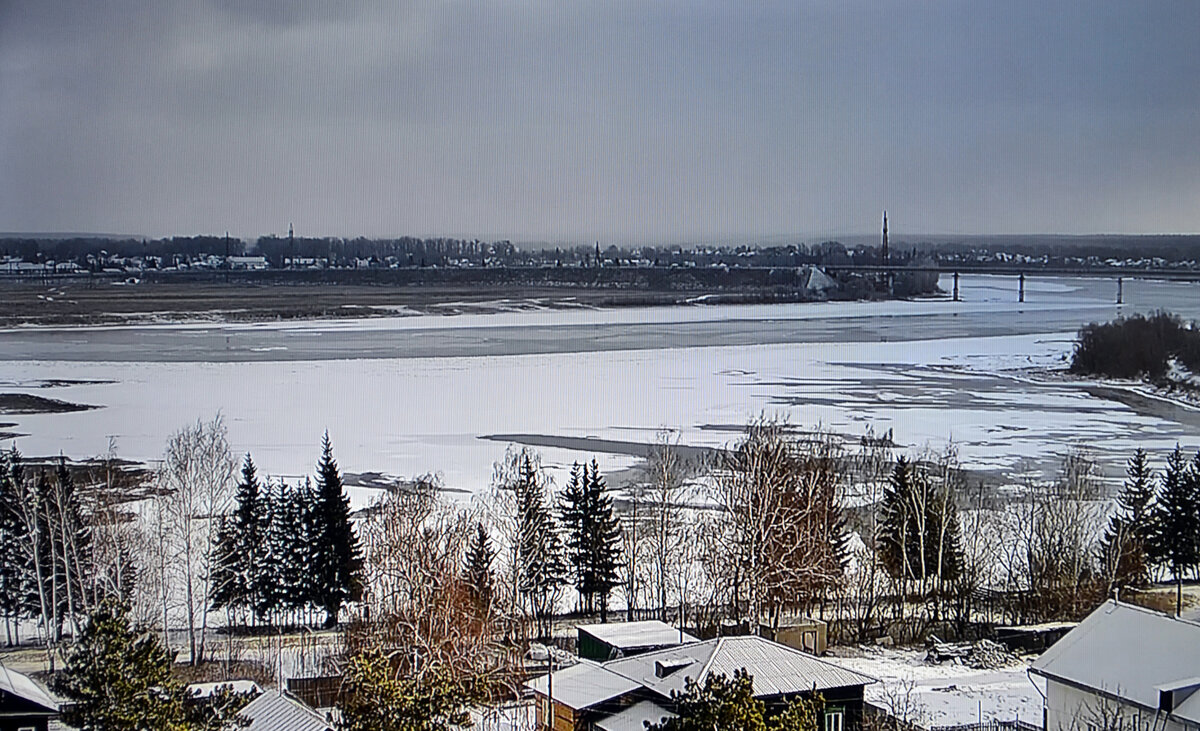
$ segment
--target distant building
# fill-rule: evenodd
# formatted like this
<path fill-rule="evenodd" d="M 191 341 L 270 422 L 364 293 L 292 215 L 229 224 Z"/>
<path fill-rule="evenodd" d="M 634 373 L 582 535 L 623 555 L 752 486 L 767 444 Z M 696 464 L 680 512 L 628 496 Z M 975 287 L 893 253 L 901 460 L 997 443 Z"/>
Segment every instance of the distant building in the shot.
<path fill-rule="evenodd" d="M 50 694 L 35 681 L 28 676 L 0 665 L 0 731 L 46 731 L 51 720 L 56 719 L 60 712 L 59 704 Z"/>
<path fill-rule="evenodd" d="M 269 266 L 266 256 L 230 256 L 226 258 L 226 263 L 229 268 L 235 270 L 266 270 Z"/>
<path fill-rule="evenodd" d="M 604 661 L 636 655 L 698 641 L 694 636 L 658 620 L 577 625 L 577 653 L 582 658 L 598 661 Z"/>
<path fill-rule="evenodd" d="M 1045 652 L 1031 667 L 1031 672 L 1046 679 L 1044 731 L 1198 731 L 1200 725 L 1200 623 L 1109 600 Z"/>
<path fill-rule="evenodd" d="M 682 691 L 688 678 L 702 684 L 713 673 L 731 677 L 736 670 L 745 669 L 753 678 L 755 696 L 765 702 L 769 710 L 779 710 L 791 698 L 808 698 L 819 693 L 825 700 L 823 731 L 857 731 L 861 726 L 864 687 L 876 679 L 756 636 L 740 636 L 693 643 L 601 663 L 584 661 L 526 683 L 538 697 L 536 717 L 538 731 L 643 731 L 645 722 L 656 723 L 674 714 L 671 692 Z"/>

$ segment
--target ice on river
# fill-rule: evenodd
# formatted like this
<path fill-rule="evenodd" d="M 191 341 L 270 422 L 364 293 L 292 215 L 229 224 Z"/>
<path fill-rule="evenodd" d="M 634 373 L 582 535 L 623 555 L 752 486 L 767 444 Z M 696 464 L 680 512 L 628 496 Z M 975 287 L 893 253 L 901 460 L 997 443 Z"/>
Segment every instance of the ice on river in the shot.
<path fill-rule="evenodd" d="M 1058 364 L 1070 349 L 1071 333 L 903 342 L 790 344 L 470 357 L 212 363 L 27 361 L 0 363 L 0 380 L 23 387 L 6 387 L 5 391 L 34 393 L 104 407 L 83 412 L 11 417 L 18 447 L 27 454 L 102 455 L 112 435 L 121 456 L 141 460 L 158 459 L 168 434 L 189 422 L 223 413 L 235 451 L 252 453 L 262 473 L 295 476 L 312 473 L 323 431 L 329 430 L 342 469 L 410 476 L 436 471 L 448 488 L 474 492 L 487 485 L 506 444 L 481 438 L 493 434 L 526 434 L 650 442 L 661 428 L 676 429 L 683 444 L 717 446 L 731 442 L 748 420 L 762 414 L 785 417 L 792 423 L 860 435 L 869 424 L 880 434 L 890 428 L 903 447 L 939 449 L 952 439 L 968 466 L 993 470 L 1015 469 L 1024 459 L 1049 464 L 1079 442 L 1118 463 L 1138 445 L 1154 450 L 1195 441 L 1195 431 L 1092 396 L 1072 384 L 1032 383 L 1004 372 L 1005 367 Z M 560 478 L 573 460 L 591 459 L 593 452 L 543 447 L 543 459 Z M 594 453 L 606 472 L 636 463 L 629 455 Z M 34 383 L 54 379 L 112 381 L 44 389 Z"/>

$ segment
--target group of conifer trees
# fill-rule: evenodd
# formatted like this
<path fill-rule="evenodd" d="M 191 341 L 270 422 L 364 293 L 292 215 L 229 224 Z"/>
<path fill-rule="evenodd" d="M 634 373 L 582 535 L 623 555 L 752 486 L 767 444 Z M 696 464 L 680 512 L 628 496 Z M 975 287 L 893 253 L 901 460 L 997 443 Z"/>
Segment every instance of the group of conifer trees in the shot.
<path fill-rule="evenodd" d="M 570 582 L 579 595 L 581 608 L 590 613 L 598 609 L 606 617 L 610 593 L 620 584 L 619 571 L 622 565 L 621 531 L 607 487 L 596 461 L 574 465 L 556 506 L 538 467 L 529 453 L 524 450 L 515 457 L 511 477 L 501 489 L 510 492 L 514 517 L 509 560 L 514 593 L 522 598 L 540 633 L 545 634 L 562 588 Z M 491 591 L 490 564 L 495 555 L 490 546 L 485 529 L 481 527 L 468 547 L 465 574 L 473 584 L 472 593 L 478 596 Z"/>
<path fill-rule="evenodd" d="M 567 531 L 566 550 L 569 570 L 577 591 L 583 601 L 584 611 L 591 614 L 599 608 L 603 621 L 607 621 L 608 596 L 620 581 L 618 573 L 621 563 L 621 533 L 618 521 L 614 514 L 612 498 L 607 494 L 604 480 L 599 472 L 597 463 L 593 459 L 591 466 L 575 464 L 561 496 L 560 510 L 562 522 Z"/>
<path fill-rule="evenodd" d="M 1200 451 L 1189 461 L 1177 445 L 1167 459 L 1164 469 L 1157 475 L 1148 465 L 1146 452 L 1138 449 L 1127 465 L 1127 480 L 1117 499 L 1117 511 L 1110 519 L 1100 547 L 1102 565 L 1112 587 L 1143 587 L 1149 584 L 1156 566 L 1165 569 L 1177 584 L 1177 602 L 1181 602 L 1182 581 L 1187 576 L 1200 577 Z"/>
<path fill-rule="evenodd" d="M 944 480 L 938 480 L 927 470 L 915 465 L 904 455 L 895 461 L 888 485 L 884 488 L 879 520 L 878 544 L 882 563 L 892 577 L 922 586 L 931 581 L 941 584 L 956 578 L 962 559 L 955 494 L 952 486 Z"/>
<path fill-rule="evenodd" d="M 327 434 L 324 439 L 315 485 L 309 479 L 293 487 L 282 481 L 260 483 L 250 454 L 245 457 L 235 499 L 237 504 L 231 516 L 222 517 L 219 523 L 217 561 L 213 574 L 214 587 L 213 609 L 225 609 L 236 616 L 270 624 L 293 623 L 317 610 L 325 613 L 324 625 L 335 626 L 342 605 L 360 598 L 362 590 L 362 559 L 358 540 L 350 520 L 349 504 Z"/>

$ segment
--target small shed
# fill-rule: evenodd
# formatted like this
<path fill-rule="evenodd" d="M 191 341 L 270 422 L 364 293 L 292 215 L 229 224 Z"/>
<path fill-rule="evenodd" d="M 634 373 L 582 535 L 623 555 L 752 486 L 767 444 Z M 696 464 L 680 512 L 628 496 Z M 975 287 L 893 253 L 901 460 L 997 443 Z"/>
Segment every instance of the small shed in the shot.
<path fill-rule="evenodd" d="M 598 661 L 605 661 L 673 647 L 699 641 L 695 637 L 679 629 L 658 620 L 577 625 L 577 653 L 581 658 Z"/>
<path fill-rule="evenodd" d="M 789 619 L 781 619 L 777 629 L 767 624 L 760 624 L 759 635 L 785 646 L 814 655 L 823 655 L 826 651 L 828 639 L 828 625 L 824 621 L 809 617 L 800 617 Z"/>
<path fill-rule="evenodd" d="M 1033 625 L 1007 626 L 995 627 L 995 640 L 1014 652 L 1031 653 L 1040 653 L 1048 649 L 1079 624 L 1076 622 L 1053 622 Z"/>
<path fill-rule="evenodd" d="M 29 729 L 36 731 L 46 731 L 50 720 L 59 717 L 59 703 L 35 681 L 27 675 L 6 668 L 0 663 L 0 731 L 15 731 Z"/>

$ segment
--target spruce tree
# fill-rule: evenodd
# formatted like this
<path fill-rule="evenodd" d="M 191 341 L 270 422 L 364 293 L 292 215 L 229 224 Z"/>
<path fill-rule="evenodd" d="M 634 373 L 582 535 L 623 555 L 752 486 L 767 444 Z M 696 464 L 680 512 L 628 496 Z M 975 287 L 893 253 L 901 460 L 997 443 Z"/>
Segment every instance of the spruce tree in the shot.
<path fill-rule="evenodd" d="M 575 586 L 583 601 L 585 612 L 594 613 L 598 598 L 603 619 L 606 620 L 608 595 L 619 582 L 618 571 L 620 567 L 621 537 L 620 528 L 613 511 L 611 496 L 606 493 L 604 481 L 600 474 L 597 462 L 593 460 L 591 466 L 574 464 L 567 487 L 562 492 L 561 517 L 567 536 L 567 556 Z"/>
<path fill-rule="evenodd" d="M 264 489 L 264 533 L 262 559 L 255 573 L 255 582 L 253 588 L 255 603 L 253 608 L 258 619 L 263 621 L 274 622 L 286 603 L 287 574 L 286 567 L 294 538 L 289 532 L 290 528 L 287 524 L 288 497 L 286 484 L 281 481 L 274 483 L 268 481 Z"/>
<path fill-rule="evenodd" d="M 543 636 L 548 632 L 548 616 L 553 610 L 554 599 L 564 579 L 565 570 L 558 530 L 552 515 L 545 503 L 544 488 L 530 457 L 524 454 L 515 488 L 516 493 L 518 557 L 518 590 L 528 599 L 539 633 Z"/>
<path fill-rule="evenodd" d="M 1200 455 L 1189 465 L 1178 445 L 1169 457 L 1161 478 L 1156 504 L 1153 510 L 1153 526 L 1151 534 L 1151 555 L 1155 561 L 1167 567 L 1177 584 L 1177 612 L 1182 608 L 1182 581 L 1184 573 L 1200 561 L 1200 474 Z"/>
<path fill-rule="evenodd" d="M 490 606 L 493 594 L 493 576 L 491 567 L 496 555 L 489 536 L 483 523 L 479 522 L 467 548 L 464 573 L 468 591 L 477 608 L 485 610 Z"/>
<path fill-rule="evenodd" d="M 1150 581 L 1148 552 L 1153 538 L 1154 473 L 1148 466 L 1146 452 L 1139 447 L 1126 466 L 1127 480 L 1117 498 L 1117 510 L 1110 520 L 1100 545 L 1101 560 L 1110 578 L 1110 587 L 1145 587 Z"/>
<path fill-rule="evenodd" d="M 877 538 L 882 564 L 891 576 L 903 582 L 912 575 L 911 565 L 913 536 L 909 533 L 912 521 L 911 510 L 913 490 L 911 468 L 908 458 L 902 455 L 898 458 L 883 492 L 878 523 L 878 534 Z"/>
<path fill-rule="evenodd" d="M 218 533 L 217 565 L 214 569 L 213 581 L 214 587 L 213 608 L 248 609 L 258 606 L 257 590 L 260 580 L 257 574 L 263 570 L 267 511 L 264 492 L 257 479 L 256 468 L 249 453 L 244 458 L 241 480 L 237 486 L 235 496 L 236 506 L 231 517 L 222 516 Z"/>
<path fill-rule="evenodd" d="M 19 621 L 36 613 L 37 602 L 33 571 L 25 547 L 29 539 L 28 527 L 22 517 L 21 496 L 14 472 L 15 463 L 20 461 L 15 449 L 11 451 L 0 451 L 0 612 L 4 615 L 6 626 L 6 638 L 9 646 L 15 642 L 14 629 L 19 627 Z"/>
<path fill-rule="evenodd" d="M 593 611 L 592 601 L 594 596 L 591 590 L 591 522 L 587 502 L 588 498 L 585 473 L 586 463 L 582 469 L 577 462 L 573 464 L 568 483 L 561 493 L 560 512 L 561 519 L 566 535 L 566 556 L 572 580 L 583 604 L 583 610 L 589 614 Z"/>
<path fill-rule="evenodd" d="M 154 633 L 138 631 L 130 624 L 125 607 L 105 599 L 90 616 L 67 661 L 67 665 L 59 680 L 58 690 L 75 701 L 66 714 L 64 720 L 83 731 L 139 731 L 143 729 L 183 729 L 185 725 L 182 684 L 171 675 L 173 655 L 162 647 Z"/>
<path fill-rule="evenodd" d="M 619 523 L 614 513 L 612 498 L 607 492 L 604 480 L 599 471 L 597 461 L 593 459 L 589 476 L 586 466 L 583 475 L 587 488 L 587 502 L 591 535 L 590 585 L 588 590 L 599 599 L 602 621 L 607 621 L 608 600 L 612 590 L 621 583 L 618 573 L 621 566 L 621 552 L 622 538 Z"/>
<path fill-rule="evenodd" d="M 327 431 L 323 439 L 322 456 L 317 466 L 317 477 L 311 541 L 314 551 L 311 569 L 314 585 L 315 604 L 326 613 L 324 625 L 327 629 L 336 625 L 342 605 L 361 596 L 361 577 L 362 561 L 358 540 L 350 518 L 349 500 L 344 491 L 341 477 Z"/>
<path fill-rule="evenodd" d="M 305 612 L 314 608 L 323 608 L 320 579 L 322 574 L 311 571 L 310 567 L 320 565 L 322 549 L 319 504 L 319 496 L 308 477 L 304 482 L 289 490 L 282 518 L 285 538 L 283 576 L 287 605 L 293 612 Z"/>

